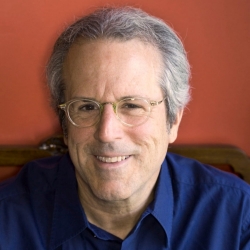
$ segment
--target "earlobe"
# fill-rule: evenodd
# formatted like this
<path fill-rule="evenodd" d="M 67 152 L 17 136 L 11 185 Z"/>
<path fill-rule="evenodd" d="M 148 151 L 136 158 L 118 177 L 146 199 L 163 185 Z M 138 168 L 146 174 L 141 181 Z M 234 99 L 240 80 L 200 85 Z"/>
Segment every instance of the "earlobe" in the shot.
<path fill-rule="evenodd" d="M 175 122 L 173 124 L 171 128 L 170 127 L 169 138 L 169 143 L 173 143 L 176 140 L 178 133 L 179 126 L 183 115 L 183 109 L 180 109 L 177 113 Z"/>
<path fill-rule="evenodd" d="M 68 146 L 68 140 L 67 142 L 68 137 L 67 134 L 64 134 L 64 137 L 63 137 L 65 145 Z"/>

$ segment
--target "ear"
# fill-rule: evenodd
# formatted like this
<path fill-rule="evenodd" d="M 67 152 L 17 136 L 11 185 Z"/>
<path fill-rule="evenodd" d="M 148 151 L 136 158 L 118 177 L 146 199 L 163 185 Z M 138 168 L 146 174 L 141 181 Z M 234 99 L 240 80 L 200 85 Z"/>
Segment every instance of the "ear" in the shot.
<path fill-rule="evenodd" d="M 68 145 L 68 138 L 67 134 L 64 133 L 64 137 L 63 137 L 65 145 L 69 146 Z"/>
<path fill-rule="evenodd" d="M 183 109 L 180 109 L 177 114 L 176 117 L 176 119 L 174 123 L 173 123 L 169 133 L 169 143 L 173 143 L 176 140 L 178 133 L 179 126 L 182 118 L 183 113 Z"/>

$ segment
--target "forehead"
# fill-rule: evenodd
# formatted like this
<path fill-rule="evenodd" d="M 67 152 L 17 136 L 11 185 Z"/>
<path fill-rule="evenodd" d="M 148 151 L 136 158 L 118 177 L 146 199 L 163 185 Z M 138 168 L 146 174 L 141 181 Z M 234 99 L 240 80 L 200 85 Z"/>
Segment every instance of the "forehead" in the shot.
<path fill-rule="evenodd" d="M 100 98 L 103 96 L 112 95 L 116 98 L 121 98 L 122 96 L 135 95 L 149 97 L 150 93 L 160 91 L 159 85 L 158 85 L 162 67 L 162 63 L 161 56 L 158 50 L 150 44 L 146 44 L 136 39 L 125 41 L 101 39 L 94 41 L 89 41 L 79 40 L 71 46 L 63 66 L 63 76 L 66 87 L 66 99 L 71 98 L 85 96 L 85 97 Z"/>

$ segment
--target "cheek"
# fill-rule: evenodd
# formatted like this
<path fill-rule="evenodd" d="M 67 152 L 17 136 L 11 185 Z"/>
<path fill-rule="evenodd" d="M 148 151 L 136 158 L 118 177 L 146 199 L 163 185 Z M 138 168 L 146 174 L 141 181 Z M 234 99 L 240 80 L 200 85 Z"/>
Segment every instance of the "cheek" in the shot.
<path fill-rule="evenodd" d="M 78 128 L 73 126 L 69 126 L 68 129 L 68 134 L 66 139 L 69 151 L 69 153 L 73 162 L 75 166 L 78 166 L 79 164 L 79 152 L 82 158 L 81 161 L 86 161 L 87 151 L 88 145 L 91 141 L 91 138 L 93 138 L 92 133 L 90 128 Z"/>
<path fill-rule="evenodd" d="M 92 136 L 93 134 L 92 130 L 94 129 L 92 128 L 79 128 L 74 126 L 70 124 L 68 127 L 67 142 L 71 147 L 75 145 L 75 144 L 84 143 L 88 142 Z"/>
<path fill-rule="evenodd" d="M 159 123 L 158 124 L 156 120 L 150 120 L 142 126 L 136 127 L 134 128 L 132 133 L 134 133 L 129 136 L 134 139 L 134 142 L 140 144 L 142 151 L 143 157 L 149 158 L 153 158 L 151 159 L 147 159 L 149 160 L 161 158 L 165 157 L 168 145 L 168 139 L 169 141 L 167 127 L 166 123 L 161 122 Z"/>

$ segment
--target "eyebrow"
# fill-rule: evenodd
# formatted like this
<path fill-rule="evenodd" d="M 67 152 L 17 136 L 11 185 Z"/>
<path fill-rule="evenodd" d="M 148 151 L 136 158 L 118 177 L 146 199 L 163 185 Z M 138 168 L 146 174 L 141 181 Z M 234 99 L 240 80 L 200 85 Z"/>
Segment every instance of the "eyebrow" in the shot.
<path fill-rule="evenodd" d="M 130 95 L 128 96 L 123 96 L 117 100 L 114 101 L 117 102 L 118 102 L 124 99 L 131 98 L 139 98 L 150 99 L 147 97 L 145 97 L 137 95 Z M 76 96 L 72 98 L 69 100 L 78 99 L 87 99 L 95 101 L 100 103 L 101 102 L 95 99 L 95 98 L 83 96 Z"/>

